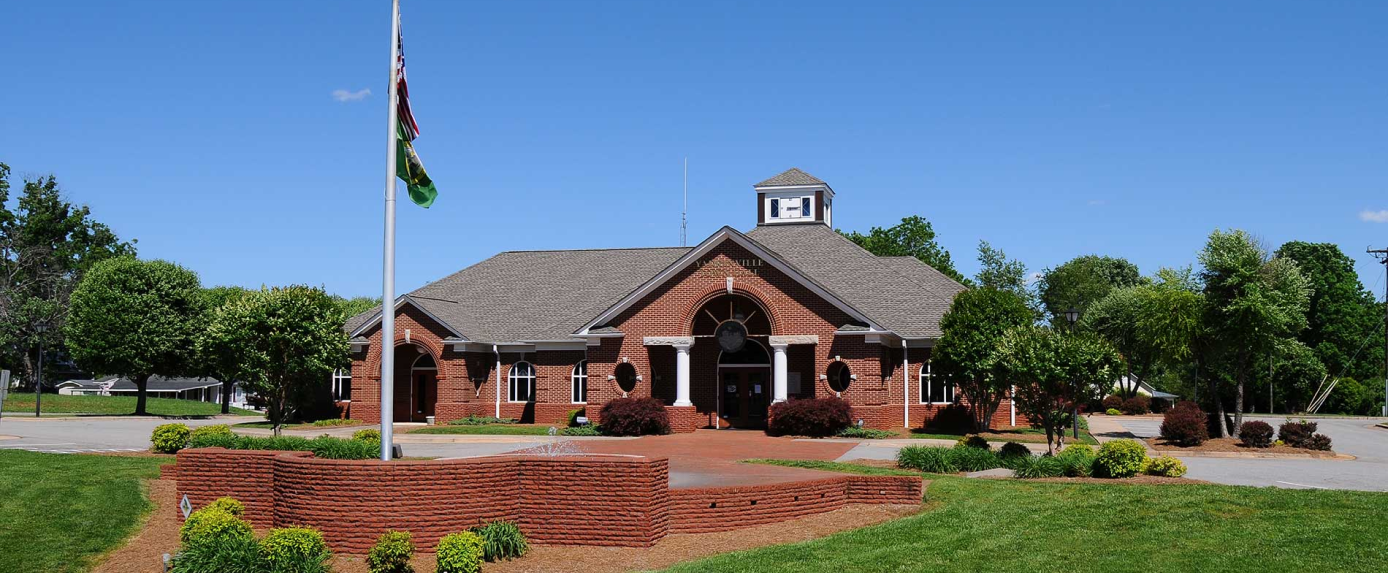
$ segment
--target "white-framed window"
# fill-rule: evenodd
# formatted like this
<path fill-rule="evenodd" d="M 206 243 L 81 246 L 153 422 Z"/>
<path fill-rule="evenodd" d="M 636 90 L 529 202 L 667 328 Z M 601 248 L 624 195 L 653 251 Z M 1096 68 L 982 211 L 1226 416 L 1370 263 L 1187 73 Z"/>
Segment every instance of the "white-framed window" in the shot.
<path fill-rule="evenodd" d="M 768 220 L 775 220 L 780 221 L 789 220 L 810 219 L 814 216 L 813 196 L 802 196 L 798 197 L 773 197 L 768 199 Z"/>
<path fill-rule="evenodd" d="M 534 401 L 535 395 L 535 368 L 528 362 L 521 361 L 513 365 L 508 373 L 508 402 L 527 402 Z"/>
<path fill-rule="evenodd" d="M 955 389 L 953 384 L 934 378 L 931 372 L 931 363 L 927 361 L 921 365 L 919 377 L 919 401 L 923 404 L 944 404 L 955 403 Z"/>
<path fill-rule="evenodd" d="M 571 402 L 577 404 L 582 404 L 587 402 L 587 360 L 582 360 L 574 366 L 571 376 L 572 395 Z"/>
<path fill-rule="evenodd" d="M 335 401 L 351 401 L 351 373 L 350 369 L 335 369 L 331 378 L 331 388 L 332 396 Z"/>

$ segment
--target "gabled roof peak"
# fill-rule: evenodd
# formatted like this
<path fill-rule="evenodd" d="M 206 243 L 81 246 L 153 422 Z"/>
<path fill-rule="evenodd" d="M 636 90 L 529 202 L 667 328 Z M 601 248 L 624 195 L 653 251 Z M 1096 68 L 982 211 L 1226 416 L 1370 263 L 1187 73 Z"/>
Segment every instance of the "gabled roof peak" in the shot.
<path fill-rule="evenodd" d="M 755 184 L 754 187 L 792 186 L 804 185 L 827 185 L 826 182 L 805 172 L 797 167 L 793 167 L 777 175 Z"/>

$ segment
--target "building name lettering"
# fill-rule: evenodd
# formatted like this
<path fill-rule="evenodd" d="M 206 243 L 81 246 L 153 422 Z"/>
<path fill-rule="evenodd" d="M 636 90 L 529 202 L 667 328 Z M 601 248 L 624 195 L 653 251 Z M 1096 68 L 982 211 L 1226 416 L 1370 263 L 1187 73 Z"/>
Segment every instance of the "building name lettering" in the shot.
<path fill-rule="evenodd" d="M 696 272 L 703 275 L 716 276 L 757 275 L 765 262 L 758 258 L 735 259 L 721 258 L 696 261 Z"/>

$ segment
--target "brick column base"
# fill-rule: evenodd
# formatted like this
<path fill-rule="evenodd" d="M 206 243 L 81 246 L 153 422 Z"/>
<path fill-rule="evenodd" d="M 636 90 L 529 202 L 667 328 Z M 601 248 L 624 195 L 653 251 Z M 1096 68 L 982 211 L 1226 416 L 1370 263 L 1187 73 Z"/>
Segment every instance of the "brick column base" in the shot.
<path fill-rule="evenodd" d="M 699 414 L 695 406 L 665 406 L 670 423 L 671 430 L 676 433 L 685 433 L 692 432 L 701 427 L 707 424 L 706 417 Z"/>

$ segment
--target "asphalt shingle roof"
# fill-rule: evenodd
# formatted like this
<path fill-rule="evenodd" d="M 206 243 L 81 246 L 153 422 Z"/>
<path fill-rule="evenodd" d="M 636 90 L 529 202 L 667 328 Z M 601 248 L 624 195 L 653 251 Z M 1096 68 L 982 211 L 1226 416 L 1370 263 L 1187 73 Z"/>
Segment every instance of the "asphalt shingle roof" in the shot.
<path fill-rule="evenodd" d="M 793 167 L 775 176 L 754 185 L 754 187 L 779 186 L 804 185 L 825 184 L 825 182 L 809 174 L 798 168 Z"/>
<path fill-rule="evenodd" d="M 912 257 L 878 257 L 856 245 L 825 225 L 763 225 L 749 232 L 747 236 L 774 253 L 850 305 L 884 327 L 906 338 L 937 338 L 941 335 L 939 321 L 963 286 Z"/>

